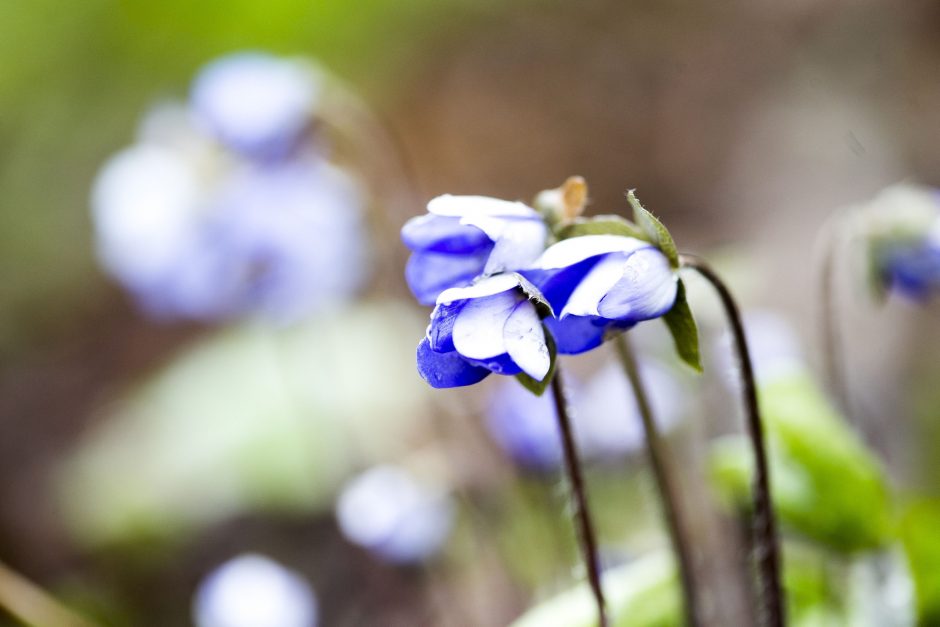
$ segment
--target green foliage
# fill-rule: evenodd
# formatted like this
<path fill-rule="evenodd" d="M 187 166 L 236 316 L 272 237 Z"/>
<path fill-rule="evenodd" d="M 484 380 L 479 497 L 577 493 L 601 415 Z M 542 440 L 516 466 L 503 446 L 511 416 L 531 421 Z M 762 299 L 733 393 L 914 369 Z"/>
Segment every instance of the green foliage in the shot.
<path fill-rule="evenodd" d="M 671 235 L 664 225 L 650 212 L 643 207 L 635 195 L 635 190 L 628 190 L 627 199 L 633 209 L 635 222 L 647 235 L 647 239 L 655 244 L 668 258 L 673 268 L 679 268 L 679 257 L 677 248 Z"/>
<path fill-rule="evenodd" d="M 675 303 L 670 311 L 663 316 L 663 320 L 672 336 L 677 353 L 682 361 L 698 372 L 703 370 L 699 345 L 698 329 L 687 299 L 684 283 L 679 279 L 678 284 L 678 289 Z"/>
<path fill-rule="evenodd" d="M 797 373 L 761 386 L 759 396 L 769 446 L 771 485 L 776 509 L 786 527 L 835 551 L 849 553 L 882 547 L 889 541 L 891 530 L 891 504 L 885 478 L 877 460 L 830 405 L 807 374 Z M 710 463 L 712 476 L 721 491 L 739 506 L 746 506 L 750 503 L 751 451 L 746 439 L 734 437 L 717 442 L 713 447 Z"/>
<path fill-rule="evenodd" d="M 557 365 L 557 348 L 550 332 L 546 329 L 544 334 L 550 357 L 550 365 L 549 370 L 545 377 L 540 381 L 536 380 L 522 371 L 514 376 L 522 385 L 536 396 L 541 396 L 545 391 L 554 377 Z"/>
<path fill-rule="evenodd" d="M 918 624 L 924 626 L 940 624 L 940 500 L 924 500 L 916 501 L 907 506 L 901 517 L 899 529 L 915 588 Z"/>

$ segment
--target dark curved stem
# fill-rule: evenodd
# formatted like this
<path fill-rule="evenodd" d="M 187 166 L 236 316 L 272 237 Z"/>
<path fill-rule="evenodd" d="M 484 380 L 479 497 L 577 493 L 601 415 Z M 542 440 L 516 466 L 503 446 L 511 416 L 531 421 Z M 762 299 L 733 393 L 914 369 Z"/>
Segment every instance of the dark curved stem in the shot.
<path fill-rule="evenodd" d="M 697 627 L 702 625 L 699 606 L 697 600 L 693 561 L 690 548 L 682 522 L 674 476 L 669 467 L 666 444 L 655 421 L 647 392 L 642 380 L 635 356 L 626 333 L 618 336 L 614 343 L 623 368 L 633 389 L 645 434 L 645 440 L 651 467 L 661 498 L 663 514 L 670 539 L 678 564 L 685 605 L 686 622 L 689 627 Z"/>
<path fill-rule="evenodd" d="M 730 324 L 739 361 L 747 429 L 755 457 L 755 476 L 753 492 L 755 553 L 760 576 L 762 605 L 761 624 L 770 627 L 782 627 L 786 621 L 781 579 L 781 559 L 774 512 L 771 500 L 767 454 L 752 365 L 749 353 L 741 316 L 734 299 L 726 285 L 704 260 L 690 255 L 680 255 L 681 267 L 693 269 L 710 283 L 718 294 Z"/>
<path fill-rule="evenodd" d="M 551 385 L 557 418 L 561 433 L 567 474 L 571 485 L 575 508 L 575 520 L 578 531 L 583 558 L 586 566 L 589 583 L 597 605 L 600 627 L 608 627 L 607 609 L 601 584 L 601 574 L 596 539 L 589 509 L 588 501 L 580 462 L 575 443 L 560 369 L 556 369 Z"/>

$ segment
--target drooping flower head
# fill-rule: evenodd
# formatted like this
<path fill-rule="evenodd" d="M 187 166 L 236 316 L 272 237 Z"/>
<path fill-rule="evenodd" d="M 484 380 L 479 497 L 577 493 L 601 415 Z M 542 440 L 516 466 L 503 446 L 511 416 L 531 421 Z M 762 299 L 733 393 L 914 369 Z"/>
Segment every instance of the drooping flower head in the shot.
<path fill-rule="evenodd" d="M 639 322 L 661 316 L 670 310 L 675 302 L 678 288 L 678 277 L 665 255 L 650 243 L 636 238 L 614 235 L 588 235 L 567 239 L 552 245 L 535 263 L 533 269 L 523 272 L 541 291 L 558 316 L 545 322 L 554 337 L 560 354 L 576 354 L 598 347 L 611 332 L 629 329 Z"/>
<path fill-rule="evenodd" d="M 278 321 L 290 321 L 349 299 L 363 286 L 367 273 L 363 210 L 366 198 L 361 184 L 349 173 L 336 167 L 308 131 L 315 114 L 315 73 L 302 61 L 252 54 L 227 57 L 213 63 L 196 79 L 190 104 L 159 105 L 142 120 L 137 143 L 114 156 L 100 169 L 91 198 L 98 254 L 104 268 L 127 288 L 146 312 L 160 319 L 184 318 L 210 320 L 259 313 Z"/>
<path fill-rule="evenodd" d="M 550 370 L 551 358 L 537 303 L 538 295 L 524 278 L 514 273 L 506 273 L 484 278 L 471 286 L 446 290 L 439 296 L 424 338 L 417 349 L 418 371 L 432 387 L 441 388 L 471 385 L 494 373 L 508 375 L 524 373 L 536 381 L 543 381 Z"/>
<path fill-rule="evenodd" d="M 470 285 L 476 277 L 522 269 L 536 259 L 545 248 L 548 230 L 540 214 L 524 204 L 480 196 L 462 196 L 442 195 L 428 202 L 428 214 L 412 218 L 402 228 L 402 240 L 413 252 L 406 268 L 406 279 L 410 288 L 420 303 L 426 305 L 434 304 L 439 294 L 448 288 Z"/>
<path fill-rule="evenodd" d="M 908 184 L 900 184 L 886 188 L 856 215 L 856 228 L 865 246 L 871 283 L 877 294 L 886 289 L 916 300 L 923 300 L 940 289 L 940 190 Z"/>

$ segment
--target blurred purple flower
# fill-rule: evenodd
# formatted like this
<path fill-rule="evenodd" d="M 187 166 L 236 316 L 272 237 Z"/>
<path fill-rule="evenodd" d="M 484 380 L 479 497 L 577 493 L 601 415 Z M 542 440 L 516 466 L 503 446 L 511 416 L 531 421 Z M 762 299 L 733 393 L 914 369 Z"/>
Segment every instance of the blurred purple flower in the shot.
<path fill-rule="evenodd" d="M 449 537 L 454 522 L 454 504 L 450 497 L 420 484 L 405 470 L 391 466 L 378 466 L 366 471 L 352 480 L 344 487 L 336 506 L 337 521 L 342 532 L 348 540 L 367 549 L 381 558 L 397 564 L 411 564 L 424 561 L 439 551 Z"/>
<path fill-rule="evenodd" d="M 923 300 L 934 294 L 940 286 L 940 190 L 916 185 L 898 184 L 887 188 L 858 213 L 857 223 L 868 247 L 871 266 L 875 273 L 875 279 L 885 288 L 914 300 Z"/>
<path fill-rule="evenodd" d="M 638 322 L 662 316 L 672 308 L 677 294 L 678 278 L 665 255 L 650 243 L 629 237 L 610 235 L 588 235 L 564 240 L 549 247 L 530 269 L 522 271 L 542 292 L 558 316 L 545 321 L 556 342 L 560 354 L 577 354 L 597 347 L 612 333 L 630 328 Z"/>
<path fill-rule="evenodd" d="M 645 437 L 634 394 L 618 365 L 610 363 L 594 375 L 586 385 L 574 379 L 570 386 L 573 428 L 578 447 L 587 461 L 607 463 L 621 460 L 642 449 Z M 562 466 L 563 454 L 553 400 L 548 396 L 535 398 L 519 385 L 500 385 L 490 400 L 487 413 L 487 428 L 492 437 L 510 458 L 521 467 L 536 472 L 556 471 Z M 684 401 L 678 382 L 664 369 L 651 361 L 641 364 L 641 374 L 648 389 L 655 417 L 663 431 L 667 431 L 677 423 L 682 414 Z"/>
<path fill-rule="evenodd" d="M 254 157 L 281 157 L 296 146 L 312 123 L 321 93 L 322 75 L 312 64 L 301 59 L 282 58 L 262 53 L 237 53 L 220 58 L 204 67 L 193 82 L 190 101 L 196 121 L 230 149 Z"/>
<path fill-rule="evenodd" d="M 193 604 L 193 619 L 196 627 L 315 627 L 318 622 L 318 604 L 313 592 L 307 581 L 296 573 L 267 558 L 257 555 L 248 554 L 232 559 L 208 575 L 199 587 Z"/>
<path fill-rule="evenodd" d="M 464 386 L 476 383 L 492 373 L 514 375 L 523 372 L 538 381 L 542 381 L 550 369 L 550 357 L 541 320 L 535 305 L 523 290 L 521 276 L 510 273 L 487 277 L 468 287 L 452 288 L 440 294 L 424 339 L 417 349 L 418 372 L 432 387 L 441 388 Z"/>
<path fill-rule="evenodd" d="M 301 97 L 287 97 L 289 76 L 305 67 L 303 63 L 247 54 L 215 62 L 197 82 L 195 111 L 179 105 L 161 105 L 146 116 L 141 126 L 139 142 L 110 159 L 101 169 L 91 196 L 98 252 L 102 265 L 130 291 L 148 313 L 161 318 L 215 319 L 257 313 L 286 322 L 349 299 L 362 287 L 368 273 L 363 218 L 364 195 L 356 181 L 328 161 L 310 142 L 294 146 L 288 159 L 252 158 L 258 151 L 221 150 L 217 138 L 206 133 L 208 110 L 218 114 L 212 130 L 227 137 L 241 128 L 246 134 L 230 146 L 247 146 L 251 137 L 255 147 L 282 140 L 300 127 L 295 118 L 309 115 L 309 105 L 299 105 Z M 242 98 L 255 103 L 242 112 L 243 101 L 224 106 L 224 100 Z M 264 90 L 266 97 L 242 93 Z M 281 105 L 274 101 L 275 91 L 283 96 Z M 264 70 L 271 69 L 274 75 L 265 80 Z"/>
<path fill-rule="evenodd" d="M 460 196 L 444 195 L 432 199 L 428 205 L 428 214 L 413 218 L 404 225 L 401 234 L 403 242 L 413 251 L 406 268 L 406 279 L 410 288 L 420 303 L 426 305 L 434 304 L 439 294 L 446 289 L 468 285 L 478 276 L 517 270 L 527 266 L 541 254 L 545 247 L 548 231 L 540 215 L 533 209 L 521 203 L 479 196 Z"/>

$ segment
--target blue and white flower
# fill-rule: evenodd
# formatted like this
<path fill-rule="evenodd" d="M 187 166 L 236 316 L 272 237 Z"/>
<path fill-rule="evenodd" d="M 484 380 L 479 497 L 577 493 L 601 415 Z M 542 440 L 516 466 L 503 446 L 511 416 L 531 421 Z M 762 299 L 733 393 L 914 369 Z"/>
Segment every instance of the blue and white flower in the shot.
<path fill-rule="evenodd" d="M 418 372 L 432 387 L 441 388 L 471 385 L 494 373 L 508 375 L 524 373 L 538 381 L 544 380 L 550 369 L 551 359 L 540 315 L 521 276 L 513 272 L 486 277 L 471 286 L 449 289 L 440 294 L 424 339 L 417 349 Z"/>
<path fill-rule="evenodd" d="M 446 492 L 421 483 L 403 469 L 392 466 L 377 466 L 356 477 L 344 487 L 336 507 L 336 516 L 341 531 L 348 540 L 368 550 L 378 557 L 397 564 L 409 564 L 421 562 L 431 557 L 441 549 L 449 537 L 453 526 L 455 512 L 454 502 Z"/>
<path fill-rule="evenodd" d="M 200 125 L 230 149 L 254 157 L 281 157 L 295 147 L 312 124 L 321 97 L 323 77 L 314 65 L 302 59 L 282 58 L 263 53 L 252 52 L 232 54 L 221 58 L 204 67 L 193 82 L 190 100 L 194 117 Z"/>
<path fill-rule="evenodd" d="M 559 353 L 577 354 L 599 346 L 609 334 L 627 329 L 639 322 L 662 316 L 672 308 L 677 296 L 678 276 L 663 253 L 650 243 L 636 238 L 616 235 L 587 235 L 564 240 L 549 247 L 530 269 L 523 272 L 541 291 L 556 313 L 556 318 L 546 320 L 546 326 L 554 337 Z"/>
<path fill-rule="evenodd" d="M 432 199 L 427 206 L 428 214 L 410 219 L 402 229 L 402 240 L 413 252 L 406 268 L 407 283 L 419 302 L 426 305 L 434 304 L 439 294 L 449 288 L 469 285 L 478 276 L 522 269 L 531 263 L 544 251 L 548 234 L 548 229 L 539 213 L 521 202 L 512 202 L 488 197 L 443 195 Z"/>

